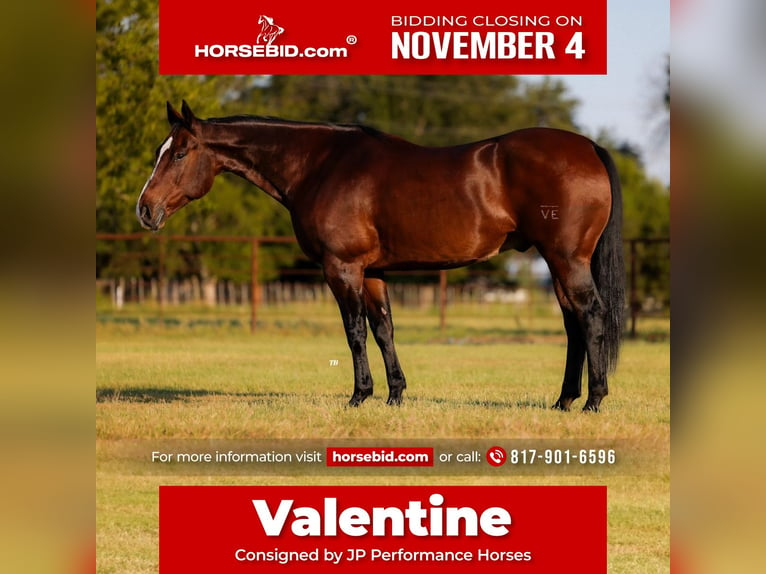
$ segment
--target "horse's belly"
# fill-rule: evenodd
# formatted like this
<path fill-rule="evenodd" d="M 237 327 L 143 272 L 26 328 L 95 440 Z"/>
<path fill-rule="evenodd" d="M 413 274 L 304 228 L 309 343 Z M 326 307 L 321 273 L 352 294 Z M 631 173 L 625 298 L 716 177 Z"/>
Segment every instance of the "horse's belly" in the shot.
<path fill-rule="evenodd" d="M 488 222 L 487 226 L 477 226 L 470 228 L 466 226 L 445 226 L 438 228 L 419 227 L 406 230 L 399 229 L 394 231 L 387 227 L 380 229 L 380 255 L 377 261 L 372 263 L 370 267 L 385 269 L 438 269 L 460 267 L 488 259 L 501 251 L 508 235 L 508 231 L 492 225 Z"/>

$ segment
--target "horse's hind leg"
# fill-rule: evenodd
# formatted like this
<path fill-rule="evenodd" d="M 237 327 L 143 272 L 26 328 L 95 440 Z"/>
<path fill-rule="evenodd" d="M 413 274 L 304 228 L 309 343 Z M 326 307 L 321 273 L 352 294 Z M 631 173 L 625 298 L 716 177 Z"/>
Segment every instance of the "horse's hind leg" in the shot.
<path fill-rule="evenodd" d="M 562 286 L 558 280 L 554 280 L 555 291 L 562 311 L 567 338 L 567 351 L 565 371 L 560 396 L 553 406 L 554 409 L 569 410 L 572 402 L 581 396 L 582 373 L 586 354 L 586 346 L 583 331 L 574 309 L 564 293 Z"/>
<path fill-rule="evenodd" d="M 386 370 L 389 392 L 387 403 L 391 405 L 401 404 L 403 391 L 406 386 L 406 381 L 398 360 L 393 339 L 394 329 L 392 319 L 390 303 L 385 283 L 381 277 L 366 277 L 364 281 L 364 299 L 369 323 L 374 337 L 381 351 Z"/>
<path fill-rule="evenodd" d="M 337 301 L 343 321 L 349 347 L 352 354 L 354 369 L 354 392 L 349 402 L 349 406 L 357 406 L 373 393 L 373 382 L 368 361 L 366 347 L 367 327 L 365 317 L 365 305 L 363 299 L 363 286 L 364 274 L 361 266 L 334 261 L 324 264 L 325 278 Z"/>
<path fill-rule="evenodd" d="M 548 260 L 554 279 L 559 281 L 563 292 L 569 302 L 580 327 L 588 359 L 588 397 L 583 411 L 598 411 L 601 401 L 608 394 L 607 377 L 607 365 L 604 347 L 604 326 L 606 315 L 605 307 L 599 295 L 592 275 L 589 261 L 578 259 L 549 258 Z M 570 317 L 566 333 L 574 332 L 575 329 Z M 568 319 L 565 314 L 565 326 Z M 567 368 L 571 367 L 568 360 Z"/>

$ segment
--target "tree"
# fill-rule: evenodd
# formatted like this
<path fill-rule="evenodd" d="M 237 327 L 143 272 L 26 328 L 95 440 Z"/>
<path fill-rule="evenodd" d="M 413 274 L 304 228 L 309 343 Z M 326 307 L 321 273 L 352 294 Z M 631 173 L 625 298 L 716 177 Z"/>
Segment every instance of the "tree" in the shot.
<path fill-rule="evenodd" d="M 546 79 L 540 85 L 524 83 L 514 76 L 274 76 L 267 86 L 254 87 L 244 97 L 257 108 L 265 110 L 270 114 L 298 119 L 344 123 L 363 123 L 425 145 L 450 145 L 488 137 L 523 127 L 543 125 L 573 129 L 572 114 L 577 101 L 565 97 L 563 84 Z"/>
<path fill-rule="evenodd" d="M 239 89 L 247 79 L 224 76 L 160 76 L 157 70 L 158 37 L 157 30 L 157 2 L 153 0 L 113 0 L 97 3 L 96 40 L 96 78 L 97 177 L 96 230 L 104 232 L 130 232 L 140 229 L 134 214 L 135 203 L 142 187 L 151 172 L 156 147 L 169 132 L 163 103 L 168 100 L 178 105 L 182 98 L 192 102 L 199 116 L 220 115 L 220 102 Z M 289 219 L 269 198 L 252 190 L 235 178 L 218 178 L 215 191 L 205 201 L 179 213 L 167 226 L 167 233 L 197 233 L 204 229 L 217 229 L 219 233 L 250 235 L 290 233 Z M 218 263 L 224 253 L 242 247 L 205 244 L 191 247 L 189 252 L 199 255 L 191 271 L 201 275 L 220 272 L 222 268 Z M 97 254 L 97 271 L 108 274 L 110 264 L 120 263 L 112 272 L 125 273 L 124 262 L 129 258 L 118 258 L 119 245 L 102 245 Z M 242 275 L 249 262 L 243 260 L 226 269 L 227 274 Z M 184 260 L 195 260 L 185 255 Z"/>

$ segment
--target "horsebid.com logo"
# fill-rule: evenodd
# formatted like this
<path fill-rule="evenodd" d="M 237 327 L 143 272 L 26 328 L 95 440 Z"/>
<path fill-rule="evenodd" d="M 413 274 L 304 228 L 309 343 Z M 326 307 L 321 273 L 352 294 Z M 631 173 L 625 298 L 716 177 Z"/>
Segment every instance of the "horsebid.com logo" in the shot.
<path fill-rule="evenodd" d="M 274 19 L 262 14 L 259 18 L 258 23 L 261 24 L 261 31 L 256 40 L 259 44 L 264 40 L 269 47 L 275 39 L 284 32 L 284 28 L 275 24 Z"/>
<path fill-rule="evenodd" d="M 276 23 L 274 18 L 263 14 L 258 18 L 259 31 L 255 38 L 255 44 L 195 44 L 194 49 L 194 58 L 346 58 L 348 54 L 348 47 L 315 47 L 311 46 L 302 48 L 293 44 L 274 43 L 277 39 L 285 33 L 285 28 Z M 357 41 L 356 36 L 350 35 L 345 38 L 348 45 L 354 45 Z"/>

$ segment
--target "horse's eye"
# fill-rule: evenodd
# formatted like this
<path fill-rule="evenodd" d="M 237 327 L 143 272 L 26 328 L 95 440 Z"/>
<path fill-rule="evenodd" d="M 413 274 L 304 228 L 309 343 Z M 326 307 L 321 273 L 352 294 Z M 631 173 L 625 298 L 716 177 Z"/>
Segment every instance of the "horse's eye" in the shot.
<path fill-rule="evenodd" d="M 186 156 L 186 152 L 177 152 L 174 156 L 174 161 L 178 161 L 182 159 Z"/>

